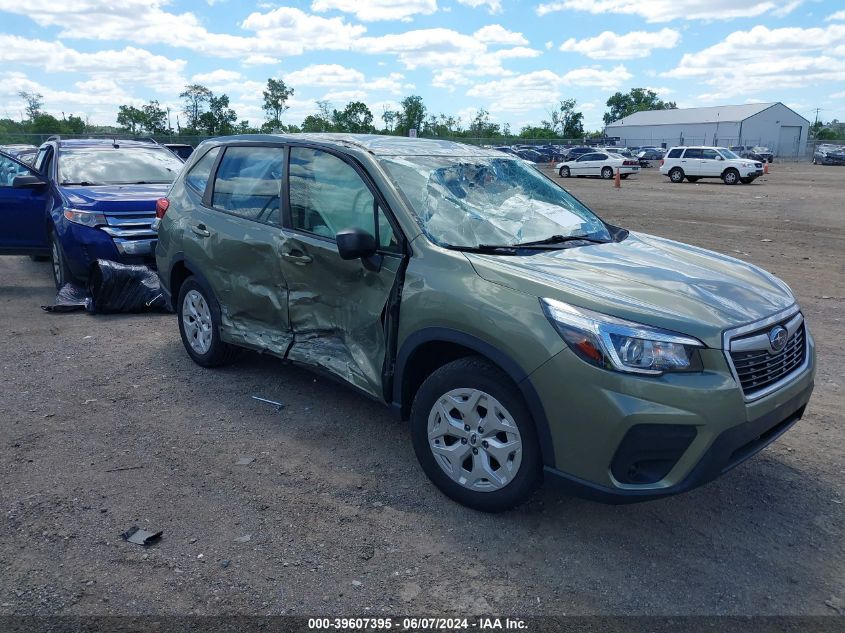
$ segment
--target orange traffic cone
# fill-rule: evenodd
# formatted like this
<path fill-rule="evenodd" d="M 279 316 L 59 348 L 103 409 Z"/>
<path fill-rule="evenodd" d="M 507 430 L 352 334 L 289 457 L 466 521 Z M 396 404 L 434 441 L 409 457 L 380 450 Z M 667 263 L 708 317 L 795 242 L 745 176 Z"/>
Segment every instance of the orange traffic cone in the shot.
<path fill-rule="evenodd" d="M 768 162 L 764 162 L 764 166 L 763 173 L 765 174 L 769 174 L 769 164 Z"/>
<path fill-rule="evenodd" d="M 621 181 L 620 170 L 617 166 L 614 179 L 614 187 L 618 189 L 619 188 L 621 187 Z"/>

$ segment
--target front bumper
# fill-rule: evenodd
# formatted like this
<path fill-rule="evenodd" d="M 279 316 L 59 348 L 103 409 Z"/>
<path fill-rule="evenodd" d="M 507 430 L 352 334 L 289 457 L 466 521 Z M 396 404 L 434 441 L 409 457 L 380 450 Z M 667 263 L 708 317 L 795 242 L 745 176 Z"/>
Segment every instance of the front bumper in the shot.
<path fill-rule="evenodd" d="M 627 376 L 589 366 L 566 349 L 528 377 L 541 399 L 549 422 L 555 465 L 546 464 L 546 478 L 575 495 L 612 503 L 631 503 L 676 494 L 709 482 L 763 449 L 800 419 L 813 390 L 815 365 L 813 339 L 809 340 L 807 367 L 782 388 L 753 402 L 746 402 L 719 349 L 701 350 L 705 370 L 700 373 L 667 375 L 657 378 Z M 621 477 L 631 466 L 644 470 L 646 477 Z M 649 480 L 649 469 L 659 474 Z"/>
<path fill-rule="evenodd" d="M 93 228 L 61 220 L 56 229 L 68 264 L 74 276 L 79 279 L 86 280 L 91 266 L 98 258 L 128 264 L 155 266 L 155 259 L 154 255 L 156 240 L 127 240 L 119 238 L 113 238 L 100 228 Z"/>

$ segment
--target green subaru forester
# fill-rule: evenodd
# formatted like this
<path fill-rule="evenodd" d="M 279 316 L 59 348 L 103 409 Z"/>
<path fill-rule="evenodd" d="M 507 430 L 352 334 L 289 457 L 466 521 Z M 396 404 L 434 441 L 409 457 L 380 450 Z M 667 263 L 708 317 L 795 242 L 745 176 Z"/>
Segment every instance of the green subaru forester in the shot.
<path fill-rule="evenodd" d="M 524 501 L 545 477 L 576 494 L 611 502 L 647 500 L 684 491 L 717 477 L 763 448 L 801 418 L 814 386 L 814 342 L 789 286 L 758 267 L 716 253 L 607 224 L 563 189 L 522 160 L 499 152 L 445 141 L 362 135 L 303 134 L 234 136 L 202 142 L 157 209 L 159 236 L 156 255 L 161 283 L 176 310 L 181 336 L 188 354 L 204 368 L 231 362 L 241 347 L 267 353 L 333 376 L 388 406 L 410 423 L 413 446 L 426 475 L 448 496 L 475 509 L 497 512 Z"/>

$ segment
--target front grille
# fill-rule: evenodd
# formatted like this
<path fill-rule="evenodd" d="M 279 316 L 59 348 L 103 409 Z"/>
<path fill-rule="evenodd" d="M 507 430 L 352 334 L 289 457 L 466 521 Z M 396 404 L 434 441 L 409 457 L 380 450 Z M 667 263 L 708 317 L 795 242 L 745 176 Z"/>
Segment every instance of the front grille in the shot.
<path fill-rule="evenodd" d="M 751 396 L 784 378 L 803 365 L 806 357 L 806 336 L 805 325 L 803 321 L 788 340 L 785 349 L 775 355 L 766 350 L 731 351 L 730 356 L 745 396 Z M 760 335 L 757 333 L 750 336 Z"/>
<path fill-rule="evenodd" d="M 106 215 L 108 226 L 101 228 L 107 233 L 114 238 L 125 240 L 148 240 L 156 237 L 158 233 L 151 227 L 156 215 L 152 212 L 137 212 L 135 213 L 123 213 L 119 215 Z"/>

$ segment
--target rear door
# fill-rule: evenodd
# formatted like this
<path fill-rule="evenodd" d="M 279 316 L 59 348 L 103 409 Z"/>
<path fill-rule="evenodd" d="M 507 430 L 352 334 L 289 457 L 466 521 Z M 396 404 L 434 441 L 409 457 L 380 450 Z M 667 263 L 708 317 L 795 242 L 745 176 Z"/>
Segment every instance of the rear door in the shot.
<path fill-rule="evenodd" d="M 403 257 L 399 231 L 369 177 L 353 160 L 344 155 L 305 146 L 290 146 L 288 169 L 288 189 L 284 218 L 287 235 L 281 253 L 283 270 L 289 286 L 289 313 L 294 341 L 287 358 L 323 369 L 380 399 L 384 399 L 382 375 L 386 358 L 386 340 L 387 306 Z M 361 260 L 344 261 L 338 254 L 335 237 L 339 230 L 359 227 L 377 238 L 379 254 L 366 262 Z"/>
<path fill-rule="evenodd" d="M 186 260 L 200 272 L 211 287 L 221 307 L 221 337 L 226 341 L 283 356 L 292 338 L 287 313 L 287 284 L 281 267 L 279 254 L 286 238 L 281 228 L 281 186 L 284 169 L 284 149 L 282 145 L 246 144 L 213 148 L 195 164 L 185 179 L 186 194 L 201 195 L 186 218 L 184 248 Z"/>
<path fill-rule="evenodd" d="M 19 176 L 31 176 L 41 178 L 33 169 L 19 161 L 4 154 L 0 154 L 0 253 L 9 254 L 38 254 L 47 252 L 47 202 L 49 195 L 49 188 L 46 184 L 42 186 L 14 187 L 14 179 Z"/>
<path fill-rule="evenodd" d="M 691 148 L 685 150 L 684 154 L 680 161 L 681 167 L 686 175 L 701 176 L 701 160 L 702 150 L 699 148 Z"/>

